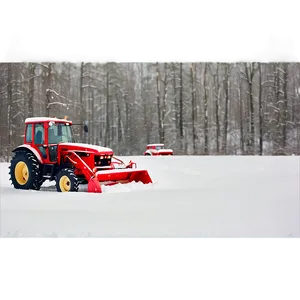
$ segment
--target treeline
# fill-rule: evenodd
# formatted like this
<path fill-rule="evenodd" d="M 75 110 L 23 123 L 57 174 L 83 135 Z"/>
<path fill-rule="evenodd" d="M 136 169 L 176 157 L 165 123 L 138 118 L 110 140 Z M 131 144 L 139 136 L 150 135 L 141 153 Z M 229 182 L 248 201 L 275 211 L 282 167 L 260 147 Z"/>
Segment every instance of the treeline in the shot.
<path fill-rule="evenodd" d="M 1 105 L 0 118 L 0 158 L 5 159 L 9 156 L 12 149 L 23 142 L 24 120 L 32 116 L 65 116 L 77 123 L 87 122 L 90 133 L 85 134 L 80 126 L 74 127 L 77 141 L 109 146 L 119 155 L 138 155 L 142 154 L 146 144 L 160 142 L 173 149 L 176 154 L 215 155 L 300 155 L 300 63 L 155 63 L 46 63 L 0 63 L 0 101 Z"/>

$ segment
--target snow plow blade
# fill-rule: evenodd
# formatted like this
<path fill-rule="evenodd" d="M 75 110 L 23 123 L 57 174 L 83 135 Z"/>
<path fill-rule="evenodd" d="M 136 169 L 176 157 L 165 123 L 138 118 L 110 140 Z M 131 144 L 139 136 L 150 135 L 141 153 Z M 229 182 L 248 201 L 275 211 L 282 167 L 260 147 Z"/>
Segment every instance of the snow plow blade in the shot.
<path fill-rule="evenodd" d="M 145 170 L 120 169 L 118 170 L 114 170 L 100 171 L 96 173 L 96 176 L 91 178 L 88 183 L 88 192 L 93 193 L 102 193 L 101 185 L 114 185 L 119 183 L 124 184 L 132 182 L 141 182 L 144 184 L 153 183 L 147 171 Z"/>
<path fill-rule="evenodd" d="M 144 184 L 152 183 L 152 181 L 147 171 L 146 170 L 128 169 L 113 169 L 115 170 L 100 171 L 96 173 L 96 177 L 99 183 L 105 185 L 112 185 L 120 183 L 124 184 L 127 183 L 135 181 L 136 182 L 141 182 Z"/>
<path fill-rule="evenodd" d="M 101 193 L 102 191 L 101 186 L 98 180 L 96 180 L 98 179 L 94 177 L 90 179 L 88 183 L 88 192 L 95 193 Z"/>

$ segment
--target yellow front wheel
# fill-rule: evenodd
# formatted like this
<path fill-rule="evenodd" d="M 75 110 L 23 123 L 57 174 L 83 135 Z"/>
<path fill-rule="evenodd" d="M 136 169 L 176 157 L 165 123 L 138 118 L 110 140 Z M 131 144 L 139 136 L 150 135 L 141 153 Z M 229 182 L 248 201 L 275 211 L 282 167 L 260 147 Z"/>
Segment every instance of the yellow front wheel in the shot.
<path fill-rule="evenodd" d="M 78 179 L 76 175 L 74 173 L 72 169 L 66 169 L 68 168 L 60 170 L 56 176 L 56 187 L 58 192 L 77 192 L 78 190 Z"/>
<path fill-rule="evenodd" d="M 71 186 L 71 182 L 68 176 L 65 175 L 61 177 L 59 181 L 60 190 L 63 192 L 67 192 L 70 191 Z"/>

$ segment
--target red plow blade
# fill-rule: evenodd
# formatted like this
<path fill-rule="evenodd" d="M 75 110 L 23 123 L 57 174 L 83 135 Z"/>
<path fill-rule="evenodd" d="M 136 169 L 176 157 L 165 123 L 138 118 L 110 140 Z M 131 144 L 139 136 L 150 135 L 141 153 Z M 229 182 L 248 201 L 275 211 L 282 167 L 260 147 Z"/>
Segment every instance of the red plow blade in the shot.
<path fill-rule="evenodd" d="M 102 191 L 101 186 L 98 180 L 94 177 L 90 179 L 88 183 L 88 192 L 95 193 L 101 193 Z"/>
<path fill-rule="evenodd" d="M 101 185 L 112 185 L 120 183 L 124 184 L 132 182 L 141 182 L 144 184 L 153 183 L 147 171 L 146 170 L 128 169 L 114 169 L 112 170 L 98 171 L 95 177 L 90 180 L 88 184 L 88 192 L 100 193 L 102 192 Z"/>
<path fill-rule="evenodd" d="M 137 182 L 141 182 L 145 184 L 149 183 L 153 183 L 147 171 L 146 170 L 126 169 L 114 169 L 116 170 L 100 171 L 96 173 L 96 177 L 100 183 L 100 184 L 109 185 L 119 183 L 128 183 L 133 181 Z"/>

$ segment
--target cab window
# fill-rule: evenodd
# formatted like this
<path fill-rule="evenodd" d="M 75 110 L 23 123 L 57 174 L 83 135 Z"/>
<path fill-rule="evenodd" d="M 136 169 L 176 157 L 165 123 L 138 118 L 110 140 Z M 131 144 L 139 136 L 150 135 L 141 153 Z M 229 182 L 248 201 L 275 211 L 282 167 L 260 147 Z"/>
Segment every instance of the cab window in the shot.
<path fill-rule="evenodd" d="M 34 143 L 37 144 L 43 144 L 44 142 L 44 128 L 42 124 L 35 124 L 35 128 L 34 133 L 35 134 L 34 139 Z"/>
<path fill-rule="evenodd" d="M 31 143 L 32 141 L 32 124 L 28 124 L 26 130 L 26 141 L 27 143 Z"/>

